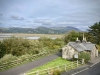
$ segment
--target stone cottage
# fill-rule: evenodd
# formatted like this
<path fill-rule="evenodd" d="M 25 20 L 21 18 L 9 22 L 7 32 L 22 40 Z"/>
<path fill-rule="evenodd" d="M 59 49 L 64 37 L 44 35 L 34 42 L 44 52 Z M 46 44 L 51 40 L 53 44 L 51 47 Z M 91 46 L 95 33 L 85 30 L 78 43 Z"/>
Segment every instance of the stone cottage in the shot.
<path fill-rule="evenodd" d="M 83 34 L 83 39 L 81 43 L 79 39 L 78 41 L 78 37 L 76 41 L 77 42 L 69 42 L 66 46 L 62 48 L 62 58 L 68 59 L 72 59 L 74 56 L 79 54 L 80 52 L 85 51 L 90 52 L 91 56 L 91 59 L 95 59 L 93 58 L 98 57 L 98 50 L 96 46 L 97 45 L 90 42 L 87 42 L 85 37 L 84 39 L 84 35 Z"/>

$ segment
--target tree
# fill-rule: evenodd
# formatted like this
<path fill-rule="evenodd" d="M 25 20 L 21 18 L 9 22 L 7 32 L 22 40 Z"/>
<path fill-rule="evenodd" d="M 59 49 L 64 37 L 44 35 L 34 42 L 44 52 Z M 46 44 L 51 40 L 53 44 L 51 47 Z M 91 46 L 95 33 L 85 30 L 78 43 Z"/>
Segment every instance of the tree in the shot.
<path fill-rule="evenodd" d="M 84 35 L 86 39 L 88 42 L 96 43 L 99 44 L 100 43 L 100 39 L 99 39 L 100 38 L 100 32 L 98 32 L 98 35 L 97 32 L 95 32 L 96 35 L 94 36 L 94 35 L 90 29 L 89 32 L 75 32 L 75 31 L 72 31 L 64 35 L 64 41 L 66 45 L 68 42 L 70 42 L 70 41 L 76 41 L 77 38 L 78 37 L 78 39 L 81 41 L 83 40 L 83 33 L 84 33 Z M 100 30 L 99 30 L 100 31 Z M 98 41 L 99 40 L 99 41 Z"/>
<path fill-rule="evenodd" d="M 90 59 L 90 53 L 85 51 L 86 52 L 80 52 L 79 54 L 79 58 L 78 59 L 80 60 L 85 59 L 83 60 L 87 63 Z"/>
<path fill-rule="evenodd" d="M 64 35 L 64 41 L 66 44 L 71 41 L 76 41 L 77 37 L 80 37 L 81 35 L 81 33 L 79 32 L 72 31 Z"/>
<path fill-rule="evenodd" d="M 4 44 L 0 41 L 0 58 L 2 58 L 6 53 L 6 48 Z"/>
<path fill-rule="evenodd" d="M 88 34 L 89 32 L 92 36 L 93 34 L 93 36 L 95 39 L 95 43 L 100 44 L 100 22 L 96 23 L 98 22 L 94 23 L 94 25 L 90 26 L 88 30 Z"/>
<path fill-rule="evenodd" d="M 89 42 L 96 43 L 95 37 L 91 34 L 87 32 L 84 32 L 84 36 L 85 35 L 87 41 Z"/>
<path fill-rule="evenodd" d="M 2 44 L 5 46 L 6 50 L 6 54 L 11 54 L 16 56 L 20 56 L 27 53 L 30 47 L 29 41 L 26 39 L 21 38 L 17 37 L 11 37 L 7 39 L 4 39 L 2 42 Z"/>
<path fill-rule="evenodd" d="M 51 38 L 46 37 L 42 37 L 38 39 L 39 43 L 42 45 L 42 49 L 48 51 L 57 49 L 61 48 L 64 44 L 63 40 L 60 38 L 53 39 Z"/>

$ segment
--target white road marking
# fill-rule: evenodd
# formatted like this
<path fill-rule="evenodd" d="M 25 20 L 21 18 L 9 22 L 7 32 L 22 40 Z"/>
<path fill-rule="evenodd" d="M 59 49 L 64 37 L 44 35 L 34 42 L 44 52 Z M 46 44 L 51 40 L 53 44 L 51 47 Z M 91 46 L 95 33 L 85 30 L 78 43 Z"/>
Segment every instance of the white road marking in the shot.
<path fill-rule="evenodd" d="M 90 68 L 86 68 L 82 70 L 72 74 L 70 75 L 75 75 L 88 69 Z"/>
<path fill-rule="evenodd" d="M 97 63 L 95 63 L 92 65 L 87 68 L 84 69 L 75 73 L 74 73 L 70 75 L 75 75 L 84 71 L 90 68 L 89 67 L 91 67 L 92 67 L 100 62 L 99 60 Z"/>

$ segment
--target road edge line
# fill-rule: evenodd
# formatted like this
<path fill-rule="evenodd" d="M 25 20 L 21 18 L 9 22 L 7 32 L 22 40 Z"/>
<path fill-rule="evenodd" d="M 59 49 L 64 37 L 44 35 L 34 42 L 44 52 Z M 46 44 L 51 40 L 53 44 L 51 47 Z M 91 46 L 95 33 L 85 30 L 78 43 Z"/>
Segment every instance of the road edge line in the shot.
<path fill-rule="evenodd" d="M 91 67 L 92 67 L 100 62 L 99 60 L 97 63 L 95 63 L 87 68 L 84 69 L 75 73 L 74 73 L 70 75 L 75 75 L 88 69 Z"/>

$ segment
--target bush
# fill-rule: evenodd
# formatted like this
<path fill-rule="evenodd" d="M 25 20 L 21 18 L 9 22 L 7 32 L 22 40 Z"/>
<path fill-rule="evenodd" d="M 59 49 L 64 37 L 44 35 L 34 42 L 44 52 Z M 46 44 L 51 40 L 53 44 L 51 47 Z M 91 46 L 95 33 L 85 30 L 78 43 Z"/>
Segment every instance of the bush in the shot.
<path fill-rule="evenodd" d="M 49 49 L 47 50 L 52 50 L 61 48 L 64 44 L 63 40 L 60 38 L 53 39 L 46 37 L 42 37 L 38 39 L 39 43 L 41 44 L 43 48 L 46 47 Z"/>
<path fill-rule="evenodd" d="M 2 41 L 4 46 L 5 46 L 6 50 L 6 54 L 11 54 L 15 56 L 20 56 L 27 53 L 29 48 L 30 48 L 30 45 L 28 40 L 26 39 L 21 38 L 17 37 L 12 37 L 5 39 Z"/>
<path fill-rule="evenodd" d="M 31 41 L 31 43 L 29 40 L 21 38 L 22 37 L 11 37 L 6 39 L 5 38 L 2 42 L 1 44 L 0 42 L 0 57 L 2 57 L 6 54 L 11 54 L 15 56 L 21 56 L 25 54 L 34 54 L 32 55 L 37 54 L 42 51 L 41 48 L 42 50 L 42 46 L 39 42 L 35 41 Z M 1 56 L 1 54 L 2 54 L 2 55 Z"/>
<path fill-rule="evenodd" d="M 88 52 L 80 52 L 79 55 L 79 60 L 85 59 L 84 60 L 86 64 L 90 59 L 90 53 Z"/>
<path fill-rule="evenodd" d="M 76 38 L 81 36 L 81 33 L 74 31 L 72 31 L 64 35 L 64 40 L 65 44 L 66 44 L 71 41 L 76 41 Z"/>
<path fill-rule="evenodd" d="M 100 45 L 97 45 L 98 51 L 100 54 Z"/>
<path fill-rule="evenodd" d="M 60 39 L 56 38 L 58 39 L 53 39 L 45 37 L 39 38 L 39 40 L 33 40 L 35 41 L 31 40 L 24 39 L 20 37 L 11 37 L 6 39 L 5 39 L 1 42 L 0 43 L 0 58 L 1 58 L 6 54 L 12 54 L 14 56 L 21 56 L 26 54 L 30 54 L 35 55 L 33 54 L 38 54 L 44 51 L 46 52 L 50 52 L 57 49 L 61 48 L 63 46 L 63 42 L 62 39 L 58 38 Z"/>
<path fill-rule="evenodd" d="M 55 70 L 54 70 L 52 75 L 60 75 L 60 71 L 57 69 Z"/>
<path fill-rule="evenodd" d="M 0 41 L 0 58 L 2 58 L 6 53 L 6 49 L 4 44 Z"/>
<path fill-rule="evenodd" d="M 2 64 L 7 62 L 11 62 L 12 61 L 17 60 L 17 57 L 12 55 L 13 54 L 7 54 L 3 56 L 0 60 L 0 61 Z"/>

